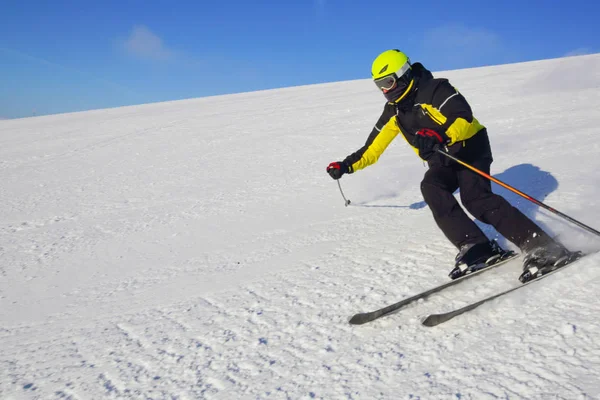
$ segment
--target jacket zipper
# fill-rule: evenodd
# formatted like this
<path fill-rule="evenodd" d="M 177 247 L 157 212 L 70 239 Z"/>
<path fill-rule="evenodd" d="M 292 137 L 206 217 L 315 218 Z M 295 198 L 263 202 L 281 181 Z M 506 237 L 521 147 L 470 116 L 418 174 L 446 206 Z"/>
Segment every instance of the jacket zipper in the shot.
<path fill-rule="evenodd" d="M 427 109 L 423 108 L 424 112 L 436 123 L 439 125 L 443 125 L 443 123 L 433 116 Z"/>

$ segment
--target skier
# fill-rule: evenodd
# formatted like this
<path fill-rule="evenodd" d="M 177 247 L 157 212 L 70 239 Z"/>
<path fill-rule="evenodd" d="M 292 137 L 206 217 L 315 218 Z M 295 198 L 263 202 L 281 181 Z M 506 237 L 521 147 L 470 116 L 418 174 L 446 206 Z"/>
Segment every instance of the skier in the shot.
<path fill-rule="evenodd" d="M 399 49 L 384 51 L 374 60 L 371 71 L 374 82 L 387 100 L 383 112 L 370 134 L 364 146 L 341 161 L 330 163 L 326 170 L 333 179 L 338 179 L 375 163 L 394 138 L 400 133 L 421 159 L 426 161 L 429 167 L 421 183 L 421 192 L 433 215 L 435 222 L 445 235 L 459 251 L 455 259 L 455 267 L 449 275 L 453 279 L 496 262 L 507 253 L 494 241 L 490 241 L 475 223 L 470 219 L 457 202 L 453 194 L 459 188 L 462 205 L 478 220 L 491 225 L 501 234 L 517 246 L 525 254 L 522 281 L 528 280 L 568 263 L 574 254 L 552 238 L 516 208 L 512 206 L 502 197 L 492 192 L 490 181 L 442 155 L 436 151 L 440 147 L 449 153 L 489 174 L 492 156 L 487 130 L 473 115 L 471 108 L 465 98 L 446 79 L 436 78 L 420 63 L 411 64 L 409 58 Z"/>

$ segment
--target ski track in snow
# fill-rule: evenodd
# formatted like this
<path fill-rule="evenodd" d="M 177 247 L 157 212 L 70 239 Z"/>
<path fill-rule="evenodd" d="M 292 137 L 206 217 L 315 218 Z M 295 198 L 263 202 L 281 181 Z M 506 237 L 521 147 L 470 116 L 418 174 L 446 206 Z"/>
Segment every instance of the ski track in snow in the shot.
<path fill-rule="evenodd" d="M 520 261 L 515 261 L 368 325 L 352 326 L 346 322 L 353 313 L 375 309 L 445 281 L 455 252 L 437 229 L 417 190 L 425 168 L 401 140 L 395 140 L 377 165 L 340 181 L 353 206 L 345 208 L 337 187 L 323 172 L 327 163 L 360 148 L 379 113 L 382 100 L 367 80 L 0 122 L 0 309 L 0 398 L 5 399 L 549 399 L 600 399 L 600 269 L 600 255 L 593 255 L 562 272 L 434 328 L 423 328 L 418 320 L 429 313 L 449 310 L 519 283 Z M 494 175 L 519 166 L 516 186 L 598 229 L 597 109 L 600 104 L 600 55 L 444 73 L 469 97 L 477 115 L 489 128 L 495 156 Z M 558 219 L 511 198 L 570 245 L 589 251 L 600 249 L 600 242 Z M 585 68 L 585 84 L 571 78 L 562 89 L 546 78 Z M 235 119 L 224 111 L 236 108 Z"/>

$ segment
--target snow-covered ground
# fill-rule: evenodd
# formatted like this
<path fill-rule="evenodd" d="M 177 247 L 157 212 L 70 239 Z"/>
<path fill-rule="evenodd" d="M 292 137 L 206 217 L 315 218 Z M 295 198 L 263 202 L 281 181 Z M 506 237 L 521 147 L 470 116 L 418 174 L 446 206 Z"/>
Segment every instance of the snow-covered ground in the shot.
<path fill-rule="evenodd" d="M 369 79 L 209 98 L 0 122 L 0 399 L 492 399 L 600 399 L 600 256 L 592 255 L 571 268 L 432 329 L 420 326 L 420 316 L 451 309 L 518 283 L 519 262 L 512 263 L 366 326 L 350 326 L 347 321 L 352 314 L 381 307 L 446 280 L 456 251 L 438 230 L 420 196 L 419 183 L 426 169 L 402 139 L 396 140 L 376 165 L 340 180 L 353 206 L 345 207 L 337 186 L 324 171 L 327 164 L 360 148 L 380 113 L 384 101 Z M 438 73 L 449 78 L 470 101 L 477 117 L 488 127 L 495 157 L 494 175 L 591 226 L 600 229 L 600 54 L 538 62 Z M 571 247 L 591 251 L 600 249 L 599 239 L 511 194 L 509 199 Z"/>

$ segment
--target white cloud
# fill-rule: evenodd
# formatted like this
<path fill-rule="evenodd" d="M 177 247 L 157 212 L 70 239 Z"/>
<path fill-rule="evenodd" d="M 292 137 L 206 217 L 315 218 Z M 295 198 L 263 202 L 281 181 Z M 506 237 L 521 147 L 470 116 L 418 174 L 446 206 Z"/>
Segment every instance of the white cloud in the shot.
<path fill-rule="evenodd" d="M 501 63 L 506 61 L 507 56 L 501 38 L 493 32 L 483 29 L 469 27 L 459 24 L 448 24 L 425 32 L 423 39 L 423 49 L 427 56 L 433 59 L 438 63 L 447 66 L 448 69 L 469 67 L 478 64 Z"/>
<path fill-rule="evenodd" d="M 450 45 L 456 48 L 472 48 L 476 46 L 488 45 L 495 45 L 500 41 L 497 35 L 489 31 L 482 29 L 470 28 L 463 25 L 455 24 L 448 24 L 432 30 L 426 33 L 425 38 L 426 42 L 434 43 L 440 45 L 446 46 Z"/>
<path fill-rule="evenodd" d="M 146 26 L 138 25 L 133 28 L 128 38 L 123 41 L 122 44 L 123 48 L 130 54 L 140 58 L 154 60 L 159 60 L 163 61 L 173 59 L 175 56 L 175 52 L 167 48 L 164 44 L 162 39 L 147 28 Z"/>

